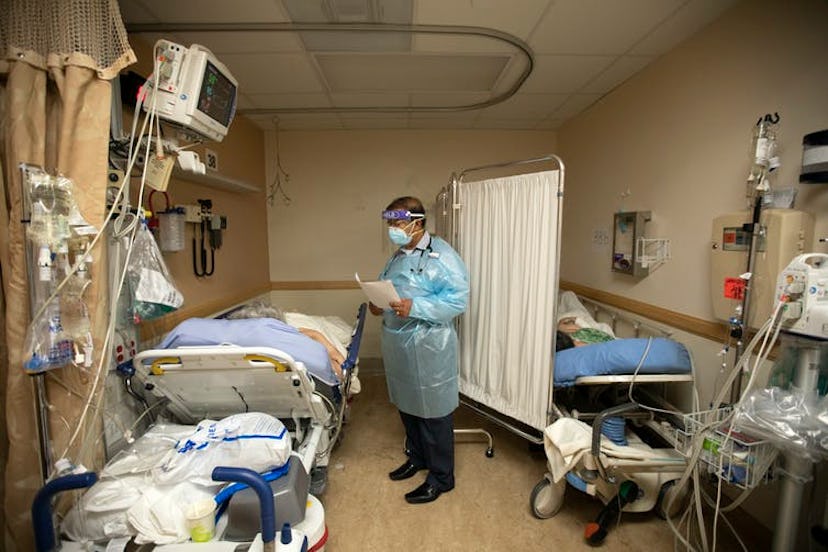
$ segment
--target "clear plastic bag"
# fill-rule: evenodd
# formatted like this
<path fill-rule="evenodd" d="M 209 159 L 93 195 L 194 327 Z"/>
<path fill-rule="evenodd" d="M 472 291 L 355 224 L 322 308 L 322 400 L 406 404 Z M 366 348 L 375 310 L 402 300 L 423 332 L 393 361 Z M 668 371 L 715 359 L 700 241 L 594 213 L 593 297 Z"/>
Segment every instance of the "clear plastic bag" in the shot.
<path fill-rule="evenodd" d="M 167 268 L 155 239 L 145 225 L 141 224 L 136 234 L 128 273 L 129 284 L 132 295 L 132 310 L 134 319 L 136 323 L 162 316 L 179 308 L 183 303 L 183 296 L 176 287 Z"/>
<path fill-rule="evenodd" d="M 72 180 L 61 175 L 53 176 L 36 167 L 26 166 L 24 170 L 24 184 L 27 225 L 26 230 L 32 321 L 27 329 L 23 367 L 28 373 L 36 373 L 71 365 L 89 368 L 92 362 L 93 347 L 88 310 L 84 293 L 89 283 L 86 265 L 91 259 L 87 254 L 91 236 L 98 230 L 84 219 L 74 198 Z M 71 278 L 59 296 L 53 296 L 65 277 Z"/>
<path fill-rule="evenodd" d="M 735 412 L 733 426 L 745 432 L 769 441 L 782 451 L 795 453 L 814 462 L 828 458 L 828 396 L 819 396 L 814 390 L 806 391 L 794 388 L 787 390 L 775 387 L 752 391 L 743 398 Z"/>

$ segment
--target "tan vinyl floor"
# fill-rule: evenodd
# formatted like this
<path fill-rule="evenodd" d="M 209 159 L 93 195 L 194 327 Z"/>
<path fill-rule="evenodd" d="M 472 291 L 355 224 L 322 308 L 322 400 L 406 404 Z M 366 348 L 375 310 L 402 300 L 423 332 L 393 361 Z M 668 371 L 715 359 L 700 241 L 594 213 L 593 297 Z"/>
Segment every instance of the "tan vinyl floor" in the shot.
<path fill-rule="evenodd" d="M 484 444 L 461 435 L 456 446 L 456 488 L 430 504 L 408 505 L 402 496 L 424 481 L 425 471 L 406 481 L 392 482 L 386 474 L 403 462 L 403 429 L 396 410 L 389 402 L 381 369 L 361 373 L 362 392 L 353 400 L 350 421 L 345 427 L 344 438 L 332 454 L 327 491 L 323 498 L 329 535 L 326 552 L 417 551 L 565 551 L 592 550 L 583 539 L 584 524 L 595 519 L 601 507 L 600 502 L 569 487 L 562 511 L 552 519 L 540 520 L 533 517 L 529 502 L 530 492 L 546 471 L 545 457 L 541 451 L 533 451 L 526 440 L 483 420 L 461 407 L 456 414 L 456 427 L 483 427 L 494 433 L 494 458 L 486 458 Z M 619 526 L 613 527 L 601 548 L 606 551 L 673 551 L 673 535 L 665 522 L 651 513 L 624 515 Z M 740 531 L 751 551 L 768 549 L 767 531 L 753 521 Z M 720 533 L 720 551 L 737 549 L 735 541 Z"/>

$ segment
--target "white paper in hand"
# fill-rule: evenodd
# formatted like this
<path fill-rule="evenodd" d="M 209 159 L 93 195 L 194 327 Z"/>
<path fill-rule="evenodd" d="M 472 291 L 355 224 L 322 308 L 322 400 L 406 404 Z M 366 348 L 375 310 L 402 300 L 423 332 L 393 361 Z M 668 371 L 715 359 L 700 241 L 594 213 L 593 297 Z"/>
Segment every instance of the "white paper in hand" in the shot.
<path fill-rule="evenodd" d="M 379 307 L 386 309 L 391 308 L 389 303 L 401 301 L 391 281 L 383 280 L 364 282 L 361 281 L 357 273 L 355 273 L 355 278 L 370 302 Z"/>

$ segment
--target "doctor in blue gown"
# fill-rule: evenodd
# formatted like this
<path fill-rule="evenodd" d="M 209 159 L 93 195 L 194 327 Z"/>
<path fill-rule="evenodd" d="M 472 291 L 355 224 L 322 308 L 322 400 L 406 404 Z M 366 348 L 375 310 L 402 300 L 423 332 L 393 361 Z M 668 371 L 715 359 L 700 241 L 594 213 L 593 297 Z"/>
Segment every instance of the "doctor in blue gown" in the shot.
<path fill-rule="evenodd" d="M 464 263 L 448 243 L 425 230 L 425 211 L 419 199 L 412 197 L 402 197 L 391 202 L 383 213 L 388 225 L 389 238 L 398 248 L 379 277 L 392 282 L 401 300 L 385 310 L 371 304 L 372 314 L 382 315 L 382 352 L 390 400 L 399 410 L 406 433 L 409 457 L 400 467 L 389 473 L 391 480 L 406 480 L 422 470 L 429 470 L 423 484 L 404 496 L 412 504 L 431 502 L 454 487 L 454 455 L 453 412 L 459 404 L 458 383 L 458 341 L 453 319 L 465 311 L 469 294 L 468 275 Z"/>

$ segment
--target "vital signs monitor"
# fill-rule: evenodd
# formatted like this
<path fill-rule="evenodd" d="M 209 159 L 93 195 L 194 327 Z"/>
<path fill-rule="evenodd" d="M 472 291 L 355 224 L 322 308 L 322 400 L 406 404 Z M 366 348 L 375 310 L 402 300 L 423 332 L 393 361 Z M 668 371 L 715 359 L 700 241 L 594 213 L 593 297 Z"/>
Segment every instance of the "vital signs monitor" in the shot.
<path fill-rule="evenodd" d="M 159 118 L 180 127 L 202 139 L 220 142 L 226 136 L 236 111 L 238 83 L 228 69 L 206 48 L 197 44 L 187 47 L 165 40 L 159 40 L 155 47 L 156 67 L 154 74 L 150 76 L 142 90 L 145 94 L 143 106 L 146 111 L 155 105 Z"/>

